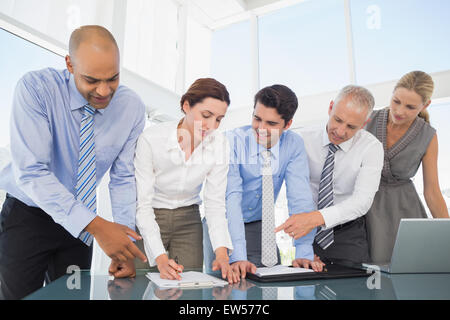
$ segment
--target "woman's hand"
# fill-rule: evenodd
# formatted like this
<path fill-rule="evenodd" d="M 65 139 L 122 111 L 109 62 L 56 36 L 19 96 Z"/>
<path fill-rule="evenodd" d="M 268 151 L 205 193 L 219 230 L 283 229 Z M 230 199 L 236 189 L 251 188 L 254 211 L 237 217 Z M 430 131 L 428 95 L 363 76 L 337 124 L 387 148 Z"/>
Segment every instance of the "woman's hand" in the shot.
<path fill-rule="evenodd" d="M 181 280 L 181 275 L 180 277 L 179 273 L 183 272 L 184 268 L 183 266 L 176 263 L 175 260 L 171 259 L 168 258 L 167 254 L 162 254 L 156 258 L 156 261 L 158 269 L 160 273 L 160 277 L 163 279 L 176 280 Z"/>

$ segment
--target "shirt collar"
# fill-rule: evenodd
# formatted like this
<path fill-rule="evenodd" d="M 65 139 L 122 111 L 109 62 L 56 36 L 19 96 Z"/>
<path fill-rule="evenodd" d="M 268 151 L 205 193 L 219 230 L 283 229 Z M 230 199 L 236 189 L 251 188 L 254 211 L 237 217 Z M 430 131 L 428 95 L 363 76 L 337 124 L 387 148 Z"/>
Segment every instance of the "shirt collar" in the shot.
<path fill-rule="evenodd" d="M 78 90 L 75 83 L 73 74 L 71 74 L 66 68 L 65 72 L 68 74 L 66 75 L 69 79 L 69 87 L 70 103 L 70 107 L 72 111 L 83 108 L 88 102 L 81 94 Z M 105 109 L 97 109 L 95 110 L 101 114 L 103 114 L 104 113 Z"/>
<path fill-rule="evenodd" d="M 276 160 L 277 159 L 279 154 L 280 146 L 281 145 L 285 135 L 285 132 L 283 132 L 278 141 L 272 148 L 268 149 L 258 143 L 256 139 L 255 133 L 252 127 L 250 126 L 247 130 L 246 135 L 250 137 L 249 138 L 250 146 L 249 144 L 250 149 L 249 151 L 250 157 L 255 157 L 259 156 L 262 152 L 267 150 L 271 152 L 272 157 Z"/>
<path fill-rule="evenodd" d="M 348 152 L 350 149 L 353 143 L 354 137 L 355 139 L 356 133 L 352 138 L 338 145 L 341 150 L 345 152 Z M 322 146 L 325 147 L 329 147 L 327 146 L 331 143 L 328 137 L 327 128 L 325 124 L 322 137 Z"/>

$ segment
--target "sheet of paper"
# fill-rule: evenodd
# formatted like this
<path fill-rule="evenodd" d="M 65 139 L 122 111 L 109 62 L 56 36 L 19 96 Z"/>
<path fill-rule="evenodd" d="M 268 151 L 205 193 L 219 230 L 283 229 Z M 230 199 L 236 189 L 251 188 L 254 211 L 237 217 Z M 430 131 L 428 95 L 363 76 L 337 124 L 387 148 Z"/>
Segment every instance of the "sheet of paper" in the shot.
<path fill-rule="evenodd" d="M 177 288 L 204 287 L 219 286 L 223 286 L 229 283 L 225 281 L 204 273 L 192 271 L 180 273 L 182 280 L 175 280 L 161 279 L 159 273 L 147 273 L 146 276 L 159 287 L 164 288 Z"/>
<path fill-rule="evenodd" d="M 256 272 L 255 274 L 259 276 L 279 275 L 284 274 L 291 274 L 302 273 L 315 272 L 311 269 L 301 268 L 295 268 L 282 265 L 277 265 L 273 267 L 263 267 L 257 268 Z"/>

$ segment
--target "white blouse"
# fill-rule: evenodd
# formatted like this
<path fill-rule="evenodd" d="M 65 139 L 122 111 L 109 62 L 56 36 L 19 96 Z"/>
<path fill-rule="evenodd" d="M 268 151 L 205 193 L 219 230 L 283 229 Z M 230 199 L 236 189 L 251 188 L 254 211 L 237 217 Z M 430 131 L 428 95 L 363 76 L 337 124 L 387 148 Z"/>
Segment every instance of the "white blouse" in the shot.
<path fill-rule="evenodd" d="M 204 210 L 212 246 L 215 251 L 219 246 L 228 248 L 230 254 L 233 249 L 226 217 L 225 199 L 229 158 L 229 145 L 225 136 L 217 130 L 205 137 L 201 144 L 195 148 L 189 159 L 185 161 L 185 154 L 178 143 L 177 132 L 178 121 L 172 121 L 151 126 L 144 130 L 138 140 L 134 162 L 137 192 L 137 201 L 136 224 L 143 238 L 146 254 L 151 266 L 155 265 L 155 258 L 166 252 L 161 239 L 159 227 L 156 221 L 153 208 L 160 208 L 173 209 L 203 203 L 200 194 L 203 185 Z"/>

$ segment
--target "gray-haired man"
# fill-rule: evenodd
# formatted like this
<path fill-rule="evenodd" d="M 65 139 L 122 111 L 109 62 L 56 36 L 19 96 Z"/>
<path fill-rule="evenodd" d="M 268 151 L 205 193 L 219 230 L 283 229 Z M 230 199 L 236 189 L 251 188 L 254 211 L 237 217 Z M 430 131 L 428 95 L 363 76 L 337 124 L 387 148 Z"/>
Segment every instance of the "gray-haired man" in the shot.
<path fill-rule="evenodd" d="M 341 262 L 360 263 L 369 259 L 364 216 L 370 207 L 378 189 L 383 162 L 384 153 L 382 145 L 373 135 L 362 129 L 368 121 L 374 106 L 374 98 L 368 90 L 360 86 L 348 85 L 341 90 L 335 100 L 331 101 L 328 112 L 329 116 L 327 124 L 318 128 L 308 128 L 300 132 L 303 139 L 308 156 L 310 171 L 310 183 L 314 200 L 317 205 L 317 210 L 309 213 L 292 216 L 275 230 L 283 230 L 296 239 L 319 227 L 314 242 L 314 252 L 324 263 L 335 262 Z"/>

